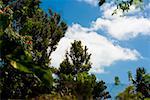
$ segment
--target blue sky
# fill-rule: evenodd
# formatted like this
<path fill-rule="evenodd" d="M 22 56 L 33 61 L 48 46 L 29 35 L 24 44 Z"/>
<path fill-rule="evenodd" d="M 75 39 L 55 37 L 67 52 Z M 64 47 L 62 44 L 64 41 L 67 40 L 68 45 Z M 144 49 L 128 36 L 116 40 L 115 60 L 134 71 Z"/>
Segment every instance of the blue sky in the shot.
<path fill-rule="evenodd" d="M 103 79 L 105 82 L 110 83 L 114 82 L 114 77 L 119 76 L 122 83 L 128 83 L 127 73 L 130 69 L 134 74 L 137 67 L 145 67 L 150 74 L 150 16 L 150 0 L 144 1 L 147 2 L 144 10 L 137 9 L 135 10 L 133 6 L 130 12 L 122 17 L 118 16 L 123 14 L 121 12 L 114 16 L 110 16 L 112 12 L 115 7 L 110 4 L 106 4 L 100 8 L 95 5 L 96 0 L 43 0 L 41 6 L 46 12 L 48 8 L 50 8 L 61 15 L 63 20 L 67 23 L 69 27 L 64 38 L 60 42 L 56 51 L 52 55 L 52 65 L 57 67 L 64 57 L 65 51 L 70 47 L 70 43 L 75 39 L 80 40 L 89 48 L 89 52 L 93 55 L 91 60 L 93 64 L 91 72 L 96 74 L 98 80 Z"/>

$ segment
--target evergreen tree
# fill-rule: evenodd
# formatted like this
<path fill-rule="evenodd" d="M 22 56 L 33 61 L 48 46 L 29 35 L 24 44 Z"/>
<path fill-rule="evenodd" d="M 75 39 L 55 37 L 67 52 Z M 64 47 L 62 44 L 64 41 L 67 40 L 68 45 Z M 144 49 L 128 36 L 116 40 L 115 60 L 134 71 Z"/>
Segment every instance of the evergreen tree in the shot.
<path fill-rule="evenodd" d="M 145 98 L 150 98 L 150 74 L 145 72 L 147 71 L 143 68 L 137 68 L 136 72 L 136 76 L 135 79 L 132 79 L 132 82 L 135 87 L 136 87 L 136 91 L 142 93 L 144 99 Z"/>
<path fill-rule="evenodd" d="M 100 81 L 95 83 L 97 84 L 94 86 L 93 94 L 93 98 L 96 100 L 104 100 L 112 97 L 110 95 L 109 92 L 106 91 L 107 86 L 106 88 L 105 83 L 106 82 Z"/>
<path fill-rule="evenodd" d="M 143 68 L 137 68 L 136 72 L 136 76 L 135 79 L 133 78 L 131 72 L 128 72 L 129 79 L 131 83 L 131 85 L 126 88 L 125 91 L 122 92 L 118 94 L 117 98 L 116 96 L 117 100 L 146 100 L 148 98 L 149 100 L 150 96 L 150 87 L 149 89 L 150 85 L 150 74 L 145 72 L 147 71 Z"/>
<path fill-rule="evenodd" d="M 66 53 L 66 57 L 62 62 L 60 65 L 60 67 L 58 70 L 57 74 L 59 78 L 58 90 L 61 94 L 65 95 L 65 94 L 69 95 L 68 94 L 76 95 L 76 97 L 80 100 L 87 100 L 91 98 L 93 98 L 94 95 L 94 99 L 101 97 L 99 98 L 108 98 L 110 97 L 109 93 L 105 91 L 106 87 L 104 82 L 102 81 L 99 83 L 96 82 L 96 78 L 95 75 L 91 74 L 91 75 L 88 73 L 91 67 L 90 56 L 92 55 L 87 52 L 87 50 L 88 50 L 86 46 L 84 47 L 82 46 L 81 41 L 74 41 L 71 46 L 69 54 L 68 52 Z M 100 91 L 95 89 L 98 87 L 99 90 L 100 88 Z M 97 95 L 98 94 L 100 95 Z"/>
<path fill-rule="evenodd" d="M 90 59 L 91 54 L 88 54 L 87 51 L 88 50 L 86 46 L 84 47 L 82 46 L 81 41 L 74 41 L 74 43 L 72 43 L 72 45 L 70 49 L 70 53 L 66 52 L 66 57 L 62 63 L 61 62 L 60 67 L 57 74 L 58 74 L 60 86 L 59 86 L 62 93 L 62 90 L 66 92 L 63 93 L 67 94 L 65 93 L 70 94 L 67 92 L 71 91 L 71 93 L 73 93 L 79 96 L 78 94 L 79 92 L 81 93 L 80 96 L 84 96 L 83 95 L 82 93 L 86 94 L 86 93 L 90 91 L 88 91 L 84 93 L 84 92 L 81 91 L 85 89 L 86 88 L 83 88 L 85 83 L 84 82 L 88 81 L 88 79 L 92 81 L 95 81 L 95 78 L 92 78 L 92 76 L 88 75 L 88 71 L 90 70 L 91 66 L 91 62 L 89 61 Z M 81 88 L 77 87 L 80 85 Z M 80 89 L 77 89 L 78 88 Z"/>
<path fill-rule="evenodd" d="M 82 46 L 81 41 L 74 41 L 74 43 L 72 43 L 72 45 L 70 49 L 70 53 L 67 52 L 66 54 L 66 58 L 65 59 L 60 65 L 60 69 L 59 69 L 61 73 L 66 74 L 71 74 L 75 76 L 79 73 L 84 72 L 88 72 L 90 70 L 91 66 L 90 58 L 91 54 L 88 54 L 87 50 L 88 50 L 86 46 L 84 47 Z M 70 67 L 70 68 L 68 67 L 69 65 Z M 69 71 L 66 71 L 67 70 Z"/>
<path fill-rule="evenodd" d="M 135 87 L 133 86 L 128 86 L 125 90 L 117 95 L 116 100 L 142 100 L 142 94 L 139 92 L 135 92 L 134 89 L 135 91 Z"/>
<path fill-rule="evenodd" d="M 10 98 L 26 98 L 38 95 L 39 94 L 46 93 L 50 93 L 53 83 L 51 68 L 48 67 L 48 66 L 50 62 L 49 58 L 51 54 L 56 48 L 57 45 L 59 41 L 64 35 L 67 28 L 67 26 L 64 22 L 60 20 L 60 16 L 57 14 L 50 11 L 49 14 L 45 14 L 39 6 L 40 1 L 38 0 L 2 0 L 0 3 L 0 34 L 1 38 L 0 43 L 0 52 L 1 64 L 3 61 L 3 65 L 1 65 L 0 72 L 1 77 L 0 81 L 1 91 L 1 97 L 5 99 Z"/>
<path fill-rule="evenodd" d="M 114 79 L 115 83 L 115 85 L 119 85 L 120 84 L 120 80 L 118 76 L 117 75 Z"/>

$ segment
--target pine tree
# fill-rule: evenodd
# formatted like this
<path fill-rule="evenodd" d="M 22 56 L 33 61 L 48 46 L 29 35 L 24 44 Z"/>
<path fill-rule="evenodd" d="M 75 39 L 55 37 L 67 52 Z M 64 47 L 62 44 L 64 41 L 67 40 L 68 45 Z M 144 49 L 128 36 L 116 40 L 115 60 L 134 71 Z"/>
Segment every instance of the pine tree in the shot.
<path fill-rule="evenodd" d="M 0 3 L 1 8 L 0 9 L 0 34 L 1 38 L 0 43 L 0 50 L 1 60 L 2 66 L 0 70 L 1 76 L 0 82 L 1 90 L 1 94 L 2 98 L 6 99 L 9 98 L 23 98 L 21 99 L 26 98 L 34 96 L 45 93 L 50 93 L 53 83 L 51 68 L 49 68 L 50 61 L 49 58 L 51 54 L 56 48 L 57 45 L 60 40 L 64 35 L 67 28 L 67 25 L 63 22 L 58 14 L 51 11 L 47 14 L 44 13 L 41 8 L 39 8 L 40 1 L 38 0 L 2 0 Z M 49 50 L 51 52 L 48 52 L 48 48 Z"/>
<path fill-rule="evenodd" d="M 61 94 L 66 95 L 70 94 L 74 95 L 80 100 L 87 100 L 94 97 L 94 99 L 97 98 L 110 98 L 110 97 L 109 93 L 105 91 L 106 87 L 104 82 L 102 81 L 97 83 L 95 75 L 91 74 L 89 74 L 89 71 L 91 67 L 91 63 L 90 60 L 91 54 L 90 54 L 87 52 L 88 50 L 86 46 L 82 46 L 82 45 L 81 41 L 74 41 L 71 45 L 70 52 L 67 52 L 65 56 L 65 58 L 60 65 L 60 67 L 58 70 L 57 74 L 59 79 L 58 80 L 58 92 L 61 92 Z M 99 90 L 95 89 L 98 87 Z M 100 95 L 97 95 L 98 94 Z"/>
<path fill-rule="evenodd" d="M 150 74 L 145 72 L 147 71 L 143 68 L 137 68 L 136 72 L 136 76 L 134 79 L 133 77 L 131 73 L 132 72 L 128 72 L 129 80 L 131 82 L 130 86 L 129 86 L 125 89 L 126 90 L 118 94 L 117 98 L 116 96 L 117 100 L 124 100 L 128 99 L 129 100 L 134 100 L 132 99 L 137 100 L 145 100 L 150 98 L 150 87 L 149 89 L 150 85 Z"/>
<path fill-rule="evenodd" d="M 120 84 L 120 80 L 118 76 L 115 76 L 114 81 L 115 81 L 115 85 L 119 85 Z"/>
<path fill-rule="evenodd" d="M 134 89 L 135 91 L 135 87 L 133 86 L 128 86 L 124 91 L 120 93 L 116 96 L 116 100 L 142 100 L 142 94 L 139 92 L 135 92 Z"/>
<path fill-rule="evenodd" d="M 71 72 L 68 72 L 70 75 L 70 73 L 75 76 L 79 73 L 84 72 L 88 72 L 90 70 L 91 66 L 90 58 L 91 54 L 88 54 L 87 50 L 88 50 L 86 46 L 84 47 L 82 46 L 81 41 L 74 41 L 74 43 L 72 43 L 72 45 L 70 49 L 70 53 L 67 52 L 66 54 L 66 58 L 65 59 L 60 65 L 60 69 L 59 69 L 62 74 L 64 70 L 64 72 L 64 74 L 68 74 L 66 73 L 65 72 L 67 72 L 66 70 L 68 70 Z M 68 67 L 69 65 L 70 67 L 70 68 Z"/>
<path fill-rule="evenodd" d="M 97 84 L 94 86 L 93 96 L 94 100 L 104 100 L 112 97 L 110 95 L 109 92 L 106 91 L 107 86 L 106 88 L 105 83 L 105 81 L 104 83 L 101 79 L 101 81 L 95 83 Z"/>
<path fill-rule="evenodd" d="M 149 89 L 150 85 L 150 74 L 145 72 L 147 71 L 143 68 L 137 68 L 136 72 L 136 76 L 135 79 L 132 80 L 133 83 L 136 88 L 136 91 L 142 93 L 144 99 L 145 98 L 150 98 L 150 87 Z"/>
<path fill-rule="evenodd" d="M 59 77 L 59 81 L 60 85 L 57 87 L 59 87 L 61 92 L 63 91 L 61 90 L 66 91 L 63 93 L 68 94 L 70 90 L 72 94 L 73 93 L 77 95 L 79 94 L 76 94 L 80 92 L 83 97 L 82 90 L 84 84 L 85 84 L 84 82 L 89 79 L 89 80 L 96 81 L 94 77 L 93 80 L 91 79 L 93 78 L 89 75 L 88 74 L 89 69 L 90 71 L 91 66 L 91 62 L 89 61 L 90 59 L 91 54 L 88 54 L 87 50 L 88 50 L 86 46 L 84 47 L 82 46 L 81 41 L 73 41 L 75 42 L 70 45 L 72 45 L 70 49 L 70 53 L 66 52 L 65 58 L 60 65 L 60 67 L 57 73 L 58 77 Z M 79 84 L 81 88 L 79 89 L 77 89 L 79 86 Z M 85 89 L 84 87 L 83 91 Z M 86 91 L 85 94 L 87 93 Z M 91 82 L 90 84 L 92 84 Z"/>

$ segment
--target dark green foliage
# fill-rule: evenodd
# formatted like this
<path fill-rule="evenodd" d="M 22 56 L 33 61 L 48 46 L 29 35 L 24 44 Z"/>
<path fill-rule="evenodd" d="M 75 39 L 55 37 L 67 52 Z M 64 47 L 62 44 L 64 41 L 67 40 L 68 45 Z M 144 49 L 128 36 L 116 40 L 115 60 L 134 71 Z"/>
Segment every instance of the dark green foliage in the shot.
<path fill-rule="evenodd" d="M 88 95 L 91 90 L 88 89 L 92 88 L 92 83 L 94 86 L 95 78 L 93 78 L 93 75 L 89 75 L 88 72 L 91 68 L 90 57 L 92 55 L 87 53 L 87 48 L 85 45 L 84 49 L 80 41 L 74 41 L 74 43 L 72 43 L 72 45 L 70 49 L 70 53 L 67 52 L 66 54 L 66 58 L 64 60 L 60 65 L 60 67 L 57 73 L 57 74 L 59 78 L 59 84 L 58 89 L 62 92 L 66 94 L 69 94 L 69 91 L 74 94 L 78 96 L 78 97 L 83 96 L 88 96 Z M 86 89 L 84 88 L 87 87 Z"/>
<path fill-rule="evenodd" d="M 9 66 L 4 66 L 4 68 L 1 68 L 1 72 L 0 70 L 1 76 L 1 80 L 0 78 L 1 83 L 3 83 L 1 87 L 1 98 L 4 99 L 12 98 L 19 99 L 28 98 L 32 96 L 35 96 L 39 94 L 42 94 L 42 90 L 44 90 L 44 92 L 46 92 L 46 88 L 48 93 L 48 89 L 45 87 L 44 86 L 40 80 L 33 74 L 27 74 L 23 72 L 20 72 L 20 71 L 13 68 Z"/>
<path fill-rule="evenodd" d="M 131 71 L 128 71 L 128 77 L 129 81 L 132 81 L 133 77 L 132 79 L 132 75 Z"/>
<path fill-rule="evenodd" d="M 36 13 L 36 15 L 33 19 L 33 23 L 31 20 L 32 25 L 31 29 L 29 33 L 31 33 L 33 36 L 33 52 L 34 60 L 37 64 L 41 64 L 39 65 L 43 67 L 48 67 L 50 60 L 49 62 L 49 58 L 51 54 L 56 48 L 57 45 L 60 40 L 64 35 L 67 28 L 67 25 L 63 22 L 60 20 L 60 16 L 58 14 L 50 12 L 50 17 L 47 16 L 49 15 L 44 15 L 43 12 L 40 11 L 39 13 Z M 49 50 L 47 53 L 47 49 Z M 28 23 L 30 23 L 29 21 Z"/>
<path fill-rule="evenodd" d="M 110 93 L 106 91 L 107 86 L 106 88 L 105 83 L 106 82 L 100 81 L 95 83 L 97 84 L 94 86 L 93 97 L 95 100 L 104 100 L 108 98 L 111 98 L 110 94 L 108 94 Z"/>
<path fill-rule="evenodd" d="M 0 63 L 3 62 L 4 64 L 0 66 L 1 78 L 0 85 L 1 89 L 0 93 L 2 94 L 2 98 L 15 98 L 13 99 L 22 98 L 26 98 L 34 96 L 45 93 L 50 93 L 52 89 L 53 81 L 51 69 L 48 66 L 50 62 L 49 58 L 51 54 L 56 48 L 56 46 L 61 38 L 63 37 L 67 28 L 66 24 L 60 20 L 60 16 L 57 13 L 45 14 L 39 7 L 40 0 L 4 0 L 0 4 L 3 8 L 0 8 L 1 13 L 0 14 L 0 34 L 1 38 L 0 43 L 0 53 L 1 59 Z M 6 86 L 5 83 L 9 83 Z M 50 52 L 46 51 L 49 49 Z"/>
<path fill-rule="evenodd" d="M 0 14 L 0 26 L 3 30 L 4 29 L 8 26 L 9 22 L 9 16 Z M 1 33 L 1 35 L 2 35 L 2 34 Z"/>
<path fill-rule="evenodd" d="M 80 73 L 77 75 L 76 86 L 74 93 L 75 91 L 75 96 L 76 94 L 78 99 L 79 98 L 86 99 L 86 100 L 90 98 L 92 98 L 92 93 L 94 88 L 93 88 L 95 85 L 96 79 L 95 75 L 89 75 L 89 74 L 85 72 L 81 72 L 83 73 Z"/>
<path fill-rule="evenodd" d="M 126 90 L 118 94 L 117 98 L 116 96 L 117 100 L 134 100 L 132 99 L 137 100 L 147 100 L 145 99 L 150 98 L 150 74 L 145 72 L 147 71 L 143 68 L 137 68 L 136 72 L 136 76 L 137 77 L 133 78 L 131 72 L 128 72 L 129 79 L 131 83 L 131 86 L 127 87 Z"/>
<path fill-rule="evenodd" d="M 66 57 L 62 62 L 60 65 L 60 67 L 57 73 L 59 79 L 58 80 L 58 84 L 57 91 L 58 91 L 63 95 L 67 95 L 71 94 L 76 96 L 79 100 L 87 100 L 94 97 L 95 99 L 98 98 L 110 98 L 110 97 L 109 93 L 105 91 L 106 87 L 104 82 L 102 81 L 99 83 L 103 82 L 101 85 L 97 84 L 95 75 L 91 74 L 91 75 L 88 73 L 91 67 L 91 65 L 90 58 L 91 54 L 88 54 L 87 50 L 88 50 L 86 46 L 84 47 L 82 46 L 81 41 L 74 41 L 74 43 L 72 43 L 69 54 L 67 51 L 66 56 Z M 96 89 L 97 87 L 101 90 L 100 91 Z M 97 95 L 98 94 L 100 95 Z"/>
<path fill-rule="evenodd" d="M 150 74 L 145 72 L 147 71 L 143 68 L 138 68 L 136 71 L 136 75 L 135 79 L 132 79 L 133 84 L 136 88 L 136 91 L 142 93 L 143 97 L 146 98 L 150 98 Z"/>
<path fill-rule="evenodd" d="M 70 74 L 75 75 L 82 72 L 88 72 L 90 70 L 91 66 L 91 62 L 89 61 L 90 59 L 91 54 L 88 54 L 87 51 L 88 50 L 86 46 L 83 48 L 82 44 L 81 46 L 81 41 L 74 41 L 74 43 L 72 43 L 72 47 L 70 49 L 70 53 L 67 52 L 66 54 L 66 58 L 65 59 L 60 65 L 60 69 L 59 69 L 61 73 L 66 74 Z"/>
<path fill-rule="evenodd" d="M 91 62 L 89 61 L 90 59 L 91 54 L 88 54 L 87 51 L 88 50 L 86 46 L 83 48 L 81 42 L 82 41 L 74 41 L 74 43 L 72 43 L 72 47 L 70 49 L 70 55 L 69 55 L 71 59 L 73 66 L 74 64 L 74 69 L 73 70 L 74 74 L 76 74 L 82 72 L 88 72 L 90 70 L 91 66 Z"/>
<path fill-rule="evenodd" d="M 115 83 L 115 85 L 119 85 L 120 83 L 119 77 L 117 75 L 114 79 Z"/>

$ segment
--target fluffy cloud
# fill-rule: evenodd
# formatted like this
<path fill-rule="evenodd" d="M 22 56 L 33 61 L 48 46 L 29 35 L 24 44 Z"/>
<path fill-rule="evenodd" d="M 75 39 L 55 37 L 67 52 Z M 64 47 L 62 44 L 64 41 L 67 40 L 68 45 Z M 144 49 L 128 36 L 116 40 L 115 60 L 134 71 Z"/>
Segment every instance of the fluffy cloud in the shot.
<path fill-rule="evenodd" d="M 99 18 L 94 22 L 93 23 L 93 29 L 96 30 L 105 30 L 113 37 L 119 40 L 127 40 L 131 38 L 137 37 L 139 35 L 150 35 L 150 19 L 141 17 L 142 18 L 132 17 L 119 17 L 121 18 L 116 17 L 118 18 L 108 19 Z"/>
<path fill-rule="evenodd" d="M 98 35 L 98 30 L 102 30 L 107 32 L 110 35 L 116 39 L 118 39 L 114 41 L 121 40 L 127 40 L 142 35 L 146 35 L 150 36 L 150 20 L 147 16 L 145 17 L 140 11 L 140 9 L 135 9 L 135 5 L 131 6 L 131 9 L 125 17 L 121 11 L 117 11 L 117 15 L 112 16 L 113 11 L 117 8 L 112 4 L 114 3 L 106 3 L 101 7 L 102 15 L 101 17 L 91 23 L 91 27 L 87 28 L 82 26 L 78 24 L 74 24 L 68 28 L 68 29 L 64 38 L 62 38 L 58 45 L 58 47 L 55 52 L 52 53 L 51 58 L 52 56 L 52 61 L 51 61 L 53 66 L 58 67 L 64 58 L 65 52 L 70 49 L 71 43 L 75 40 L 81 40 L 83 44 L 87 46 L 89 48 L 89 52 L 92 54 L 91 58 L 91 62 L 93 63 L 92 67 L 91 72 L 96 73 L 103 73 L 104 71 L 104 67 L 105 67 L 109 66 L 117 61 L 136 60 L 137 60 L 142 57 L 141 56 L 137 50 L 133 49 L 125 48 L 107 39 L 108 38 L 103 36 L 99 34 Z M 83 1 L 95 6 L 97 5 L 97 0 L 77 0 L 79 1 Z M 143 11 L 145 15 L 150 9 L 149 5 L 145 7 L 147 9 Z M 135 14 L 138 13 L 140 14 Z"/>
<path fill-rule="evenodd" d="M 100 73 L 104 72 L 103 69 L 104 67 L 109 66 L 115 62 L 118 61 L 123 60 L 121 61 L 130 60 L 137 60 L 140 56 L 140 55 L 136 50 L 132 50 L 127 48 L 124 48 L 118 45 L 111 42 L 105 37 L 93 31 L 89 28 L 87 28 L 83 27 L 78 24 L 74 24 L 70 27 L 69 27 L 64 38 L 63 37 L 59 43 L 58 47 L 55 52 L 52 53 L 52 65 L 58 67 L 61 62 L 64 59 L 64 55 L 67 49 L 68 51 L 70 47 L 72 42 L 75 40 L 81 40 L 84 46 L 85 44 L 89 49 L 88 51 L 92 54 L 91 59 L 91 61 L 93 64 L 91 71 L 92 72 L 96 73 Z"/>
<path fill-rule="evenodd" d="M 102 15 L 104 15 L 100 18 L 97 18 L 97 20 L 92 22 L 92 26 L 93 30 L 98 31 L 96 30 L 101 30 L 105 31 L 113 37 L 119 40 L 126 40 L 137 37 L 138 36 L 142 35 L 146 35 L 150 36 L 150 20 L 148 16 L 145 17 L 145 15 L 150 9 L 149 4 L 147 5 L 143 11 L 145 13 L 141 13 L 142 11 L 140 13 L 140 9 L 135 9 L 135 7 L 134 5 L 129 8 L 131 8 L 129 12 L 128 11 L 127 16 L 125 16 L 126 14 L 118 10 L 116 14 L 112 16 L 112 14 L 116 8 L 117 7 L 112 5 L 114 4 L 110 3 L 106 3 L 101 9 L 102 11 Z"/>
<path fill-rule="evenodd" d="M 80 2 L 85 2 L 93 6 L 99 5 L 98 4 L 98 0 L 76 0 Z"/>

